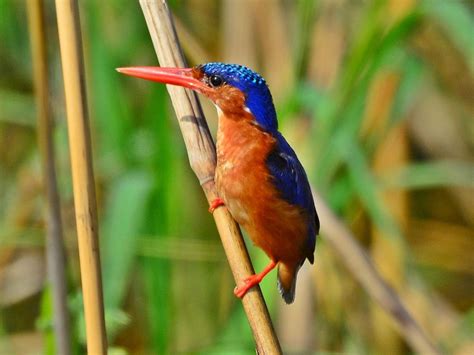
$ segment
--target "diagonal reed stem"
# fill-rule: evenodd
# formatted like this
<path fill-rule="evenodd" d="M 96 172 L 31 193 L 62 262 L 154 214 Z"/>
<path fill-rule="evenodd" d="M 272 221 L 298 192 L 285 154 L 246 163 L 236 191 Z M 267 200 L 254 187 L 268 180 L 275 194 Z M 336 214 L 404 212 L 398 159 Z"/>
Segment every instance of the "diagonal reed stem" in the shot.
<path fill-rule="evenodd" d="M 209 202 L 215 199 L 217 195 L 214 183 L 214 173 L 216 161 L 215 147 L 197 97 L 196 93 L 174 86 L 167 86 L 179 123 L 189 157 L 191 167 L 199 180 Z M 155 49 L 159 61 L 162 66 L 173 67 L 185 67 L 185 62 L 178 41 L 171 15 L 165 0 L 140 0 L 141 5 Z M 220 208 L 215 211 L 213 215 L 230 266 L 236 282 L 255 273 L 253 268 L 239 228 L 226 209 Z M 266 305 L 259 288 L 255 287 L 241 300 L 255 339 L 258 354 L 281 354 L 281 349 L 272 324 Z"/>
<path fill-rule="evenodd" d="M 73 0 L 56 0 L 56 7 L 66 103 L 71 164 L 77 232 L 78 237 L 81 277 L 87 340 L 87 349 L 89 354 L 97 355 L 106 354 L 107 342 L 105 328 L 98 234 L 98 226 L 90 136 L 83 60 L 79 13 L 77 1 Z"/>
<path fill-rule="evenodd" d="M 63 355 L 71 354 L 70 341 L 70 326 L 67 302 L 66 257 L 64 245 L 59 195 L 57 187 L 53 133 L 52 113 L 49 101 L 49 90 L 48 73 L 44 11 L 44 0 L 28 0 L 27 9 L 31 44 L 37 117 L 37 138 L 39 146 L 42 164 L 43 181 L 47 204 L 47 238 L 46 247 L 48 276 L 52 291 L 53 315 L 53 324 L 56 353 Z"/>
<path fill-rule="evenodd" d="M 441 353 L 427 336 L 425 331 L 416 321 L 409 311 L 404 305 L 396 291 L 386 283 L 365 251 L 359 246 L 351 232 L 343 222 L 338 219 L 319 194 L 313 193 L 317 206 L 321 222 L 321 232 L 326 240 L 330 243 L 334 250 L 338 253 L 348 269 L 360 283 L 366 291 L 395 322 L 399 332 L 416 353 L 433 355 Z"/>

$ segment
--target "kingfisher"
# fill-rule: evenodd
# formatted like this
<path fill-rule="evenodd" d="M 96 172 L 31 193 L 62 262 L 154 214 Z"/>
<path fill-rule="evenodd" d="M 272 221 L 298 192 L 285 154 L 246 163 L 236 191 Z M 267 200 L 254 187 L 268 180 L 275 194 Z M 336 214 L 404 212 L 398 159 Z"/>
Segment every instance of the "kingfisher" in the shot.
<path fill-rule="evenodd" d="M 247 232 L 254 244 L 261 248 L 271 260 L 264 270 L 241 281 L 234 291 L 235 295 L 241 298 L 273 269 L 278 266 L 277 286 L 282 297 L 287 304 L 294 302 L 297 274 L 306 259 L 313 265 L 316 240 L 319 229 L 319 221 L 307 176 L 293 149 L 279 131 L 276 113 L 271 93 L 263 77 L 243 65 L 212 62 L 189 68 L 137 67 L 117 68 L 121 73 L 157 82 L 181 86 L 203 94 L 215 104 L 218 114 L 218 128 L 216 141 L 217 161 L 215 176 L 216 189 L 219 197 L 211 203 L 209 211 L 225 206 L 234 218 Z"/>

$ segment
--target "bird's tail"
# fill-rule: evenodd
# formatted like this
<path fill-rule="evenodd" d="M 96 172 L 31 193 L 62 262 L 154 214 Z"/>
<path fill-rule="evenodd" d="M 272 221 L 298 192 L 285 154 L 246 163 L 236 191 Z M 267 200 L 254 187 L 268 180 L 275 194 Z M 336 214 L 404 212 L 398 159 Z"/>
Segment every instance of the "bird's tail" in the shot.
<path fill-rule="evenodd" d="M 280 262 L 278 265 L 278 288 L 281 295 L 284 300 L 287 304 L 291 304 L 294 300 L 295 296 L 296 283 L 297 277 L 297 273 L 301 265 L 290 265 Z"/>

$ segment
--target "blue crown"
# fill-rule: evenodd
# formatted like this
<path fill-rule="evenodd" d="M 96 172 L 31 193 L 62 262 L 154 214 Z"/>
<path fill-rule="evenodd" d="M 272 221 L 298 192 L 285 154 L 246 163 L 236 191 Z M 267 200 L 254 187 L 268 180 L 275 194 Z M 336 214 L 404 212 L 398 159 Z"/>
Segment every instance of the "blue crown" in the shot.
<path fill-rule="evenodd" d="M 270 131 L 276 131 L 278 127 L 275 110 L 271 94 L 263 77 L 257 73 L 244 66 L 235 64 L 228 64 L 216 62 L 212 63 L 207 63 L 200 66 L 201 70 L 208 76 L 215 75 L 220 75 L 227 84 L 235 87 L 242 91 L 246 98 L 245 104 L 250 110 L 254 116 L 258 124 L 263 128 Z"/>

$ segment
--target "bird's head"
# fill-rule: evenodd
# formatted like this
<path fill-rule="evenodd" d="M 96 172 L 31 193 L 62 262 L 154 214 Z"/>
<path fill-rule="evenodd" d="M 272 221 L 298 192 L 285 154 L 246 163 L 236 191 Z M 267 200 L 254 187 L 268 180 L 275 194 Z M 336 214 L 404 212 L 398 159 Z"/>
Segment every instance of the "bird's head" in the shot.
<path fill-rule="evenodd" d="M 225 115 L 237 117 L 245 117 L 255 120 L 255 123 L 263 129 L 270 132 L 278 130 L 276 115 L 271 94 L 264 79 L 260 75 L 246 67 L 234 64 L 216 63 L 207 63 L 191 68 L 134 67 L 116 69 L 121 73 L 153 81 L 180 86 L 194 90 L 208 97 Z"/>

